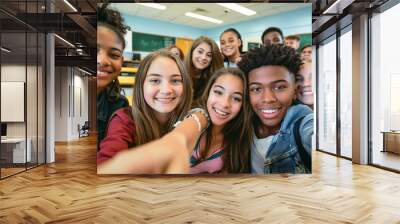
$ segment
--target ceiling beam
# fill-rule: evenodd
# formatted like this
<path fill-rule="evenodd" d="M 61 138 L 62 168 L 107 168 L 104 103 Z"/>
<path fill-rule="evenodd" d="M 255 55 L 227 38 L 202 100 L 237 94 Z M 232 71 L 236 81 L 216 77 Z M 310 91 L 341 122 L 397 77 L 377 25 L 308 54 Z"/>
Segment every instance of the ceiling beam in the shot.
<path fill-rule="evenodd" d="M 96 28 L 93 27 L 82 15 L 78 14 L 67 14 L 67 16 L 83 29 L 85 32 L 90 38 L 91 39 L 96 38 L 96 32 L 97 32 Z"/>

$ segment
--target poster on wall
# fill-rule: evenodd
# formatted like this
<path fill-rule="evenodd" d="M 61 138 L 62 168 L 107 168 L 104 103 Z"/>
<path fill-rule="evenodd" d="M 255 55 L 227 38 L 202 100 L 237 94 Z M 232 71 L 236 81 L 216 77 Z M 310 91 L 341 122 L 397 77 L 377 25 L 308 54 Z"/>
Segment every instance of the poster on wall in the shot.
<path fill-rule="evenodd" d="M 166 3 L 158 4 L 158 9 L 135 3 L 113 3 L 109 5 L 98 4 L 98 46 L 113 33 L 125 31 L 118 29 L 125 26 L 132 27 L 132 38 L 115 42 L 115 48 L 121 48 L 120 42 L 128 41 L 129 50 L 149 53 L 140 62 L 133 88 L 132 106 L 124 107 L 124 97 L 114 98 L 111 106 L 98 106 L 96 114 L 109 115 L 102 117 L 98 132 L 97 174 L 244 174 L 274 174 L 278 173 L 311 174 L 311 153 L 313 133 L 313 96 L 311 82 L 311 69 L 302 64 L 302 55 L 285 41 L 285 36 L 300 35 L 302 41 L 307 39 L 311 43 L 311 3 L 280 4 L 279 11 L 272 13 L 277 5 L 269 3 L 237 3 L 242 7 L 248 8 L 248 15 L 220 4 L 212 3 Z M 121 16 L 123 25 L 110 22 L 110 18 L 101 15 Z M 180 46 L 178 39 L 190 40 L 190 46 Z M 101 92 L 105 100 L 109 99 L 108 92 Z M 120 39 L 124 35 L 114 35 Z M 108 85 L 116 85 L 111 80 Z"/>

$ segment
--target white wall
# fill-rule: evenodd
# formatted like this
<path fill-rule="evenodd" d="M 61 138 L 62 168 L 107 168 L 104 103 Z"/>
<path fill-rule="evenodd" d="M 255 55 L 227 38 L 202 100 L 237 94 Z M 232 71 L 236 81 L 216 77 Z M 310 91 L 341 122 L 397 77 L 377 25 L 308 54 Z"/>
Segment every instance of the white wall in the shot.
<path fill-rule="evenodd" d="M 78 124 L 83 125 L 85 121 L 88 121 L 88 79 L 89 78 L 80 76 L 79 74 L 84 74 L 79 72 L 81 71 L 75 69 L 74 72 L 74 82 L 73 84 L 74 86 L 72 94 L 74 94 L 71 99 L 75 101 L 70 105 L 74 105 L 72 112 L 71 129 L 71 133 L 72 138 L 77 138 L 79 137 L 78 128 L 77 129 Z"/>
<path fill-rule="evenodd" d="M 25 134 L 29 140 L 31 151 L 32 161 L 35 163 L 38 157 L 40 163 L 44 163 L 44 153 L 45 148 L 44 137 L 44 123 L 45 125 L 44 116 L 44 86 L 42 68 L 41 66 L 36 66 L 29 65 L 27 66 L 19 64 L 3 64 L 1 67 L 2 81 L 20 82 L 24 82 L 26 87 L 26 100 L 24 100 L 22 108 L 18 109 L 20 113 L 26 114 L 26 120 L 22 122 L 7 122 L 7 137 L 12 138 L 25 138 Z M 9 113 L 13 113 L 13 111 L 6 111 L 13 109 L 9 107 L 3 108 L 0 109 Z M 21 94 L 24 94 L 23 90 Z"/>
<path fill-rule="evenodd" d="M 69 98 L 68 94 L 69 92 L 68 88 L 69 84 L 68 67 L 55 67 L 55 74 L 57 74 L 55 77 L 55 141 L 68 141 L 68 125 L 67 123 L 69 114 L 68 113 L 68 102 Z"/>
<path fill-rule="evenodd" d="M 25 77 L 26 73 L 26 69 L 25 65 L 13 64 L 6 64 L 1 66 L 1 80 L 4 81 L 15 81 L 24 82 L 26 83 Z M 10 137 L 25 137 L 25 123 L 23 122 L 7 122 L 7 136 Z M 1 110 L 7 110 L 7 108 L 1 108 Z M 28 66 L 28 70 L 29 70 L 33 69 Z M 33 95 L 28 93 L 28 96 Z"/>
<path fill-rule="evenodd" d="M 75 68 L 69 67 L 56 67 L 55 98 L 55 124 L 56 126 L 55 141 L 67 141 L 79 138 L 78 128 L 78 124 L 83 125 L 88 119 L 88 81 L 87 77 L 82 77 L 83 73 Z"/>

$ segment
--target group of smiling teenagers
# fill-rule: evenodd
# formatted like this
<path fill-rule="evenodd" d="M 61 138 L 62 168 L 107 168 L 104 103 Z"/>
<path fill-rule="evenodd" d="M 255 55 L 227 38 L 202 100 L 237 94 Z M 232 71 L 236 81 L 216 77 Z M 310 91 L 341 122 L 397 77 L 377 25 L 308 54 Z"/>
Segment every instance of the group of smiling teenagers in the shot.
<path fill-rule="evenodd" d="M 202 36 L 196 39 L 185 56 L 179 48 L 174 46 L 148 54 L 140 63 L 134 86 L 132 106 L 129 106 L 125 98 L 119 94 L 118 76 L 123 62 L 123 52 L 126 44 L 124 38 L 127 27 L 119 13 L 104 4 L 98 7 L 97 49 L 97 80 L 98 144 L 97 161 L 99 174 L 147 174 L 164 173 L 187 174 L 216 173 L 222 174 L 239 173 L 267 174 L 274 173 L 311 173 L 311 146 L 313 131 L 313 96 L 311 84 L 311 60 L 291 47 L 283 45 L 283 35 L 278 28 L 272 28 L 272 32 L 264 32 L 261 38 L 264 45 L 243 53 L 243 41 L 239 32 L 233 28 L 225 30 L 220 36 L 220 47 L 210 37 Z"/>

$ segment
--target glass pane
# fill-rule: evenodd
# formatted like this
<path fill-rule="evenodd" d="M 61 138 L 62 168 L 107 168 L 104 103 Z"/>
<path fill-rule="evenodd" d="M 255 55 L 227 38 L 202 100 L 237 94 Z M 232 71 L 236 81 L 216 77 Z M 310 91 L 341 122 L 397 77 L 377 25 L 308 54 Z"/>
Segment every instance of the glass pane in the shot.
<path fill-rule="evenodd" d="M 372 53 L 372 78 L 371 82 L 372 88 L 372 113 L 371 111 L 372 119 L 372 163 L 394 169 L 400 170 L 400 105 L 399 101 L 400 91 L 400 69 L 398 59 L 398 53 L 400 50 L 400 45 L 396 44 L 398 33 L 398 29 L 392 29 L 399 26 L 397 24 L 400 19 L 400 3 L 392 8 L 382 13 L 377 15 L 372 18 L 372 49 L 375 49 Z"/>
<path fill-rule="evenodd" d="M 38 37 L 39 41 L 38 50 L 38 56 L 39 60 L 38 67 L 38 76 L 37 80 L 38 84 L 38 141 L 37 148 L 38 150 L 38 164 L 42 164 L 45 163 L 45 68 L 45 62 L 46 58 L 45 49 L 45 34 L 40 33 Z"/>
<path fill-rule="evenodd" d="M 4 23 L 2 23 L 1 36 L 1 88 L 1 120 L 6 132 L 2 138 L 1 143 L 1 172 L 2 178 L 25 170 L 26 161 L 30 159 L 29 150 L 29 145 L 26 140 L 25 98 L 27 66 L 26 65 L 26 34 L 23 26 L 13 26 L 19 23 L 13 18 L 1 12 L 0 17 Z M 20 7 L 24 8 L 24 3 L 20 2 Z"/>
<path fill-rule="evenodd" d="M 28 51 L 27 74 L 27 93 L 26 97 L 27 105 L 27 141 L 29 145 L 27 149 L 30 150 L 27 166 L 29 168 L 37 165 L 37 126 L 38 128 L 37 119 L 37 98 L 38 100 L 37 91 L 37 82 L 38 78 L 37 77 L 38 69 L 37 65 L 38 61 L 37 50 L 38 42 L 37 32 L 31 32 L 27 34 L 28 42 Z"/>
<path fill-rule="evenodd" d="M 318 111 L 319 115 L 318 122 L 318 143 L 319 149 L 325 151 L 336 154 L 336 40 L 334 39 L 325 44 L 320 46 L 318 50 L 318 58 L 319 56 L 318 65 L 318 88 L 319 92 L 318 97 Z"/>
<path fill-rule="evenodd" d="M 38 60 L 38 33 L 34 30 L 29 29 L 27 35 L 28 60 L 27 63 L 27 109 L 27 141 L 30 146 L 26 149 L 30 149 L 30 160 L 27 164 L 28 169 L 37 165 L 38 156 L 37 151 L 38 151 L 37 134 L 38 130 L 37 107 L 38 102 L 37 101 L 38 96 L 37 93 L 38 89 L 37 84 L 38 66 L 37 68 Z M 37 17 L 38 7 L 37 2 L 27 2 L 27 21 L 31 21 L 34 25 L 38 23 L 38 15 Z"/>
<path fill-rule="evenodd" d="M 341 155 L 350 158 L 352 157 L 352 34 L 351 30 L 344 34 L 340 38 L 340 66 L 341 70 L 340 85 L 340 102 L 341 138 L 341 147 L 340 145 Z"/>

